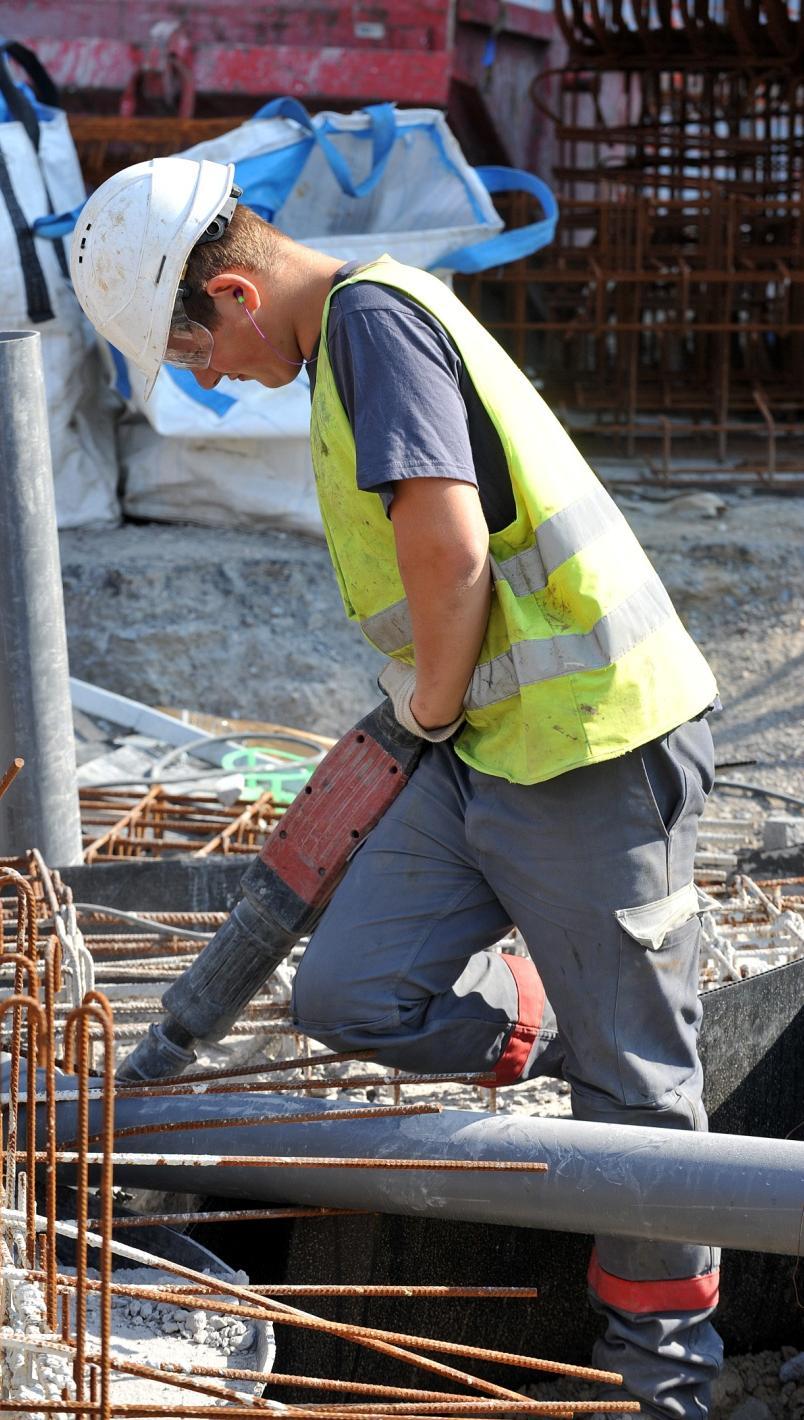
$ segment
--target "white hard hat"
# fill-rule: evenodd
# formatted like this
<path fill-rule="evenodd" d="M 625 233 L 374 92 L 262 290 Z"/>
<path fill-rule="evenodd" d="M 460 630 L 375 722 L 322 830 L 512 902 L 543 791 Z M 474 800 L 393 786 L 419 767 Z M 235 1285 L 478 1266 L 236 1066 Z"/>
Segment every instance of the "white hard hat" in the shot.
<path fill-rule="evenodd" d="M 71 251 L 71 275 L 79 302 L 97 331 L 146 375 L 145 398 L 150 394 L 167 351 L 177 293 L 189 253 L 206 233 L 208 240 L 223 233 L 235 207 L 234 166 L 169 156 L 134 165 L 112 176 L 93 193 L 82 210 L 73 235 Z"/>

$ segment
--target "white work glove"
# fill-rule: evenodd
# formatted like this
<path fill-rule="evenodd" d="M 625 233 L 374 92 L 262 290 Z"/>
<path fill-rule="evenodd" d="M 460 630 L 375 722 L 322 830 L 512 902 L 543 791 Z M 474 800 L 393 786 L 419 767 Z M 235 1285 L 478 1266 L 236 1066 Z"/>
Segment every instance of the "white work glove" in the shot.
<path fill-rule="evenodd" d="M 433 728 L 425 728 L 420 725 L 411 711 L 411 702 L 416 686 L 415 670 L 401 662 L 391 659 L 377 678 L 379 686 L 391 700 L 398 723 L 415 735 L 425 740 L 435 743 L 443 742 L 452 736 L 463 722 L 465 717 L 463 712 L 450 724 Z"/>

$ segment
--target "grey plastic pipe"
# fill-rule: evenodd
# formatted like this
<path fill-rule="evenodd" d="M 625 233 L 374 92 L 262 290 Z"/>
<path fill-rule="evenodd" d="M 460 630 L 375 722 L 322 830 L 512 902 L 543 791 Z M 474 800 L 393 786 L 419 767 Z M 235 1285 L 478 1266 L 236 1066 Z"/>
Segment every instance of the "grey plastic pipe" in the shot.
<path fill-rule="evenodd" d="M 118 1141 L 121 1154 L 151 1154 L 153 1162 L 138 1167 L 121 1161 L 114 1167 L 117 1182 L 170 1190 L 215 1194 L 264 1202 L 343 1207 L 568 1231 L 719 1245 L 736 1249 L 796 1255 L 800 1246 L 804 1195 L 804 1142 L 586 1123 L 571 1120 L 447 1110 L 438 1115 L 311 1124 L 226 1126 L 226 1119 L 344 1108 L 345 1100 L 328 1103 L 283 1095 L 203 1095 L 132 1099 L 121 1088 L 116 1099 L 116 1128 L 186 1121 L 186 1129 Z M 320 1157 L 545 1161 L 547 1174 L 505 1171 L 387 1170 L 376 1168 L 225 1166 L 216 1161 L 223 1155 L 269 1155 L 285 1157 Z M 75 1106 L 68 1099 L 58 1104 L 59 1137 L 73 1138 L 76 1120 Z M 205 1163 L 170 1162 L 170 1156 L 204 1155 Z M 194 1121 L 220 1119 L 222 1128 L 193 1129 Z M 73 1078 L 60 1076 L 59 1089 L 75 1090 Z M 93 1102 L 93 1127 L 100 1125 L 99 1103 Z"/>
<path fill-rule="evenodd" d="M 81 838 L 63 601 L 41 343 L 39 331 L 0 332 L 0 775 L 17 755 L 25 759 L 25 767 L 0 801 L 0 856 L 18 856 L 34 846 L 41 850 L 48 864 L 59 866 L 81 862 Z"/>

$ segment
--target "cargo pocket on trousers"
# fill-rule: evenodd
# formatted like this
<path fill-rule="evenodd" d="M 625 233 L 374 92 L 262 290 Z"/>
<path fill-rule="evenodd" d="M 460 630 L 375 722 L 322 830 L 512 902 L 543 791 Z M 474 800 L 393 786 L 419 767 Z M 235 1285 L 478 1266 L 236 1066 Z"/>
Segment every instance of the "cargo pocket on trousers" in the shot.
<path fill-rule="evenodd" d="M 637 907 L 616 909 L 615 916 L 622 927 L 636 942 L 652 951 L 660 951 L 669 933 L 682 926 L 699 912 L 699 897 L 694 883 L 690 883 L 666 897 Z"/>
<path fill-rule="evenodd" d="M 625 1104 L 675 1112 L 677 1095 L 697 1073 L 697 1033 L 700 1016 L 698 982 L 699 898 L 692 882 L 667 897 L 633 907 L 616 909 L 614 915 L 622 931 L 615 1017 L 619 1079 Z"/>

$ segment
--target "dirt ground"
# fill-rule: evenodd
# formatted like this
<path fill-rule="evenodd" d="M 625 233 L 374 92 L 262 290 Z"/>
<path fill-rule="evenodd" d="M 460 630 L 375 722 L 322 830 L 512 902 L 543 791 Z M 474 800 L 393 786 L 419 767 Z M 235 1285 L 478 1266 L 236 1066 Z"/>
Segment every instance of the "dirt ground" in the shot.
<path fill-rule="evenodd" d="M 270 529 L 216 530 L 185 525 L 124 525 L 117 530 L 64 532 L 61 541 L 71 673 L 152 704 L 176 705 L 223 715 L 272 720 L 330 734 L 341 733 L 376 701 L 376 675 L 382 662 L 343 615 L 323 540 Z M 712 721 L 719 762 L 752 761 L 728 774 L 804 796 L 804 744 L 800 730 L 804 697 L 804 498 L 745 492 L 713 496 L 686 493 L 676 496 L 626 487 L 617 499 L 665 582 L 682 617 L 716 669 L 725 710 Z"/>

